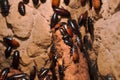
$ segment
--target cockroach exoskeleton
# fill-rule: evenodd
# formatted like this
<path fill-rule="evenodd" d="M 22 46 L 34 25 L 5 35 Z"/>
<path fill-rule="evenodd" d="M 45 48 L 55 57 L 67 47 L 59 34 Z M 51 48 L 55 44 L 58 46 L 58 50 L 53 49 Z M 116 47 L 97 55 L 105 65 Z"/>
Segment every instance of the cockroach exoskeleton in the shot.
<path fill-rule="evenodd" d="M 94 40 L 94 28 L 93 21 L 89 16 L 88 18 L 88 31 L 90 34 L 92 41 Z"/>
<path fill-rule="evenodd" d="M 24 3 L 21 1 L 20 1 L 18 5 L 18 10 L 19 12 L 23 17 L 26 13 L 26 11 Z"/>
<path fill-rule="evenodd" d="M 6 17 L 9 13 L 10 5 L 8 0 L 1 0 L 0 4 L 1 8 L 1 12 L 4 17 Z"/>
<path fill-rule="evenodd" d="M 0 73 L 0 80 L 6 80 L 8 74 L 10 70 L 9 68 L 4 68 Z"/>
<path fill-rule="evenodd" d="M 70 52 L 70 56 L 74 57 L 73 58 L 74 63 L 78 63 L 79 61 L 79 55 L 78 51 L 77 46 L 73 45 L 71 48 Z"/>
<path fill-rule="evenodd" d="M 66 6 L 69 5 L 70 1 L 71 0 L 64 0 L 64 2 Z"/>
<path fill-rule="evenodd" d="M 12 47 L 10 46 L 8 46 L 5 50 L 5 57 L 8 58 L 10 57 L 12 51 Z"/>
<path fill-rule="evenodd" d="M 7 46 L 11 46 L 11 47 L 15 48 L 20 46 L 19 42 L 12 38 L 13 37 L 7 36 L 5 37 L 3 37 L 3 41 Z"/>
<path fill-rule="evenodd" d="M 38 73 L 38 78 L 40 79 L 45 77 L 49 71 L 49 69 L 47 68 L 42 67 Z"/>
<path fill-rule="evenodd" d="M 36 7 L 37 8 L 39 4 L 39 0 L 32 0 L 34 7 Z"/>
<path fill-rule="evenodd" d="M 17 69 L 18 69 L 20 61 L 20 54 L 18 50 L 15 50 L 13 55 L 12 68 Z"/>
<path fill-rule="evenodd" d="M 62 17 L 69 18 L 71 18 L 71 15 L 69 11 L 63 8 L 54 8 L 54 12 L 55 12 Z"/>
<path fill-rule="evenodd" d="M 72 19 L 69 19 L 68 21 L 68 25 L 71 29 L 73 33 L 77 35 L 81 38 L 81 34 L 80 34 L 76 20 Z"/>
<path fill-rule="evenodd" d="M 28 4 L 29 2 L 29 0 L 23 0 L 24 5 L 25 4 Z"/>
<path fill-rule="evenodd" d="M 37 70 L 35 66 L 33 66 L 30 72 L 30 80 L 34 80 L 35 79 Z"/>
<path fill-rule="evenodd" d="M 86 27 L 86 23 L 88 15 L 88 14 L 87 10 L 86 12 L 80 15 L 78 19 L 78 23 L 79 27 L 83 25 Z"/>
<path fill-rule="evenodd" d="M 101 10 L 102 1 L 100 0 L 92 0 L 92 4 L 97 14 L 98 12 L 99 14 L 100 8 Z"/>
<path fill-rule="evenodd" d="M 82 6 L 85 6 L 87 0 L 80 0 Z"/>
<path fill-rule="evenodd" d="M 60 0 L 52 0 L 52 6 L 53 10 L 54 8 L 58 8 L 60 4 Z"/>
<path fill-rule="evenodd" d="M 45 0 L 39 0 L 42 2 L 40 3 L 45 3 L 47 1 Z"/>
<path fill-rule="evenodd" d="M 60 58 L 60 59 L 57 60 L 59 72 L 60 80 L 62 80 L 65 74 L 64 73 L 65 68 L 64 65 L 64 60 Z"/>
<path fill-rule="evenodd" d="M 59 21 L 58 14 L 56 13 L 54 13 L 51 19 L 50 28 L 56 27 L 55 26 Z"/>

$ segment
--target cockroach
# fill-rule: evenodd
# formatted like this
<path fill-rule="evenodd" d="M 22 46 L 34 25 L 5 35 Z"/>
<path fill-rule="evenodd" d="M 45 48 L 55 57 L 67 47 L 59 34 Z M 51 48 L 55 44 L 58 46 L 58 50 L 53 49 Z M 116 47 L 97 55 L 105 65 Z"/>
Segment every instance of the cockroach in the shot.
<path fill-rule="evenodd" d="M 5 50 L 5 56 L 6 58 L 10 57 L 12 51 L 12 47 L 10 46 L 8 46 Z"/>
<path fill-rule="evenodd" d="M 55 26 L 59 21 L 58 14 L 56 13 L 54 13 L 51 19 L 50 28 L 56 27 Z"/>
<path fill-rule="evenodd" d="M 9 1 L 7 0 L 1 0 L 0 4 L 1 6 L 1 12 L 4 17 L 5 17 L 9 14 L 10 4 L 9 6 Z"/>
<path fill-rule="evenodd" d="M 33 66 L 30 72 L 30 80 L 34 80 L 36 75 L 36 73 L 37 71 L 35 66 Z"/>
<path fill-rule="evenodd" d="M 70 1 L 71 0 L 64 0 L 64 2 L 66 6 L 69 5 Z"/>
<path fill-rule="evenodd" d="M 13 37 L 7 36 L 5 37 L 3 37 L 3 41 L 7 46 L 11 46 L 11 47 L 15 48 L 20 46 L 19 42 L 12 38 Z"/>
<path fill-rule="evenodd" d="M 74 63 L 80 62 L 79 61 L 79 56 L 77 46 L 73 45 L 70 51 L 70 54 L 73 58 Z"/>
<path fill-rule="evenodd" d="M 38 6 L 39 2 L 39 0 L 32 0 L 33 4 L 35 7 Z"/>
<path fill-rule="evenodd" d="M 64 64 L 64 60 L 60 58 L 57 60 L 59 72 L 60 78 L 62 78 L 64 77 L 64 71 L 65 69 Z M 61 80 L 63 79 L 59 79 Z"/>
<path fill-rule="evenodd" d="M 6 80 L 8 74 L 10 70 L 9 68 L 4 68 L 0 73 L 0 80 Z"/>
<path fill-rule="evenodd" d="M 68 25 L 69 24 L 63 24 L 63 28 L 66 30 L 67 34 L 71 37 L 73 37 L 73 33 L 71 29 Z"/>
<path fill-rule="evenodd" d="M 29 0 L 23 0 L 24 5 L 25 4 L 28 4 L 29 2 Z"/>
<path fill-rule="evenodd" d="M 52 0 L 52 6 L 53 10 L 54 8 L 58 8 L 60 4 L 60 0 Z"/>
<path fill-rule="evenodd" d="M 21 78 L 24 80 L 25 80 L 28 75 L 25 73 L 18 73 L 20 74 L 15 74 L 9 77 L 7 77 L 7 80 L 19 80 L 20 79 L 21 80 Z"/>
<path fill-rule="evenodd" d="M 23 17 L 26 13 L 26 11 L 24 3 L 21 1 L 20 1 L 18 5 L 18 11 Z"/>
<path fill-rule="evenodd" d="M 86 0 L 80 0 L 82 6 L 85 6 L 86 2 Z"/>
<path fill-rule="evenodd" d="M 86 12 L 81 14 L 78 19 L 78 25 L 81 26 L 83 25 L 86 26 L 86 21 L 88 16 L 88 12 L 86 10 Z"/>
<path fill-rule="evenodd" d="M 83 50 L 83 46 L 82 39 L 80 39 L 77 35 L 76 38 L 77 45 L 80 49 L 82 53 Z"/>
<path fill-rule="evenodd" d="M 68 22 L 68 26 L 71 28 L 72 32 L 80 37 L 81 37 L 81 35 L 79 31 L 78 26 L 76 20 L 72 19 L 69 19 Z"/>
<path fill-rule="evenodd" d="M 101 7 L 102 3 L 102 1 L 100 0 L 92 0 L 92 4 L 95 10 L 99 11 Z"/>
<path fill-rule="evenodd" d="M 88 19 L 88 32 L 90 33 L 92 41 L 93 39 L 94 41 L 94 28 L 93 21 L 89 16 Z"/>
<path fill-rule="evenodd" d="M 54 11 L 59 15 L 62 17 L 71 18 L 71 15 L 69 11 L 63 8 L 54 8 Z"/>
<path fill-rule="evenodd" d="M 45 3 L 47 1 L 45 0 L 39 0 L 42 2 L 40 3 Z"/>
<path fill-rule="evenodd" d="M 20 61 L 20 54 L 18 50 L 15 50 L 13 56 L 12 66 L 14 69 L 18 69 Z"/>
<path fill-rule="evenodd" d="M 39 79 L 40 77 L 40 79 L 45 77 L 49 71 L 49 69 L 47 68 L 42 67 L 39 72 L 38 77 Z"/>

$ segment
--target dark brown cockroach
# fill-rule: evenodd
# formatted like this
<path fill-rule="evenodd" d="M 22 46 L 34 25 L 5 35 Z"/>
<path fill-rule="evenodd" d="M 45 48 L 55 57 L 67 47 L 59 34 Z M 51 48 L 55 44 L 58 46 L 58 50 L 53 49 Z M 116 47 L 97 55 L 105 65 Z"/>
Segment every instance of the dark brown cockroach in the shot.
<path fill-rule="evenodd" d="M 81 38 L 81 34 L 80 34 L 76 20 L 72 19 L 69 19 L 68 21 L 68 25 L 71 29 L 73 33 L 77 35 Z"/>
<path fill-rule="evenodd" d="M 85 6 L 87 0 L 80 0 L 82 6 Z"/>
<path fill-rule="evenodd" d="M 8 74 L 10 70 L 9 68 L 4 68 L 0 73 L 0 80 L 6 80 Z"/>
<path fill-rule="evenodd" d="M 83 46 L 82 39 L 80 39 L 77 35 L 76 38 L 77 45 L 80 49 L 82 53 L 83 50 Z"/>
<path fill-rule="evenodd" d="M 21 2 L 23 1 L 19 2 L 18 6 L 18 10 L 21 15 L 24 16 L 26 13 L 25 6 L 23 2 Z"/>
<path fill-rule="evenodd" d="M 95 10 L 98 11 L 100 10 L 102 4 L 101 0 L 92 0 L 92 4 Z"/>
<path fill-rule="evenodd" d="M 52 6 L 53 10 L 54 8 L 58 8 L 60 4 L 60 0 L 52 0 Z"/>
<path fill-rule="evenodd" d="M 8 46 L 10 46 L 14 48 L 19 47 L 20 46 L 19 42 L 12 38 L 13 37 L 7 36 L 5 37 L 3 37 L 3 39 L 4 43 Z"/>
<path fill-rule="evenodd" d="M 45 3 L 47 1 L 45 0 L 39 0 L 42 2 L 40 3 Z"/>
<path fill-rule="evenodd" d="M 86 21 L 88 16 L 88 12 L 86 10 L 86 12 L 81 14 L 78 19 L 78 25 L 81 26 L 83 25 L 86 26 Z"/>
<path fill-rule="evenodd" d="M 79 61 L 79 56 L 77 46 L 73 45 L 70 51 L 70 54 L 73 58 L 74 63 L 80 62 Z"/>
<path fill-rule="evenodd" d="M 92 47 L 92 44 L 88 38 L 87 34 L 86 36 L 85 34 L 83 41 L 84 41 L 84 45 L 87 51 L 89 48 L 91 51 Z"/>
<path fill-rule="evenodd" d="M 24 5 L 25 4 L 28 4 L 29 2 L 29 0 L 23 0 Z"/>
<path fill-rule="evenodd" d="M 73 33 L 71 29 L 67 24 L 63 24 L 63 28 L 66 30 L 67 34 L 71 37 L 73 37 Z"/>
<path fill-rule="evenodd" d="M 36 76 L 36 73 L 37 71 L 35 66 L 33 66 L 30 72 L 30 80 L 34 80 Z"/>
<path fill-rule="evenodd" d="M 6 58 L 10 57 L 12 51 L 12 47 L 10 46 L 8 46 L 5 50 L 5 56 Z"/>
<path fill-rule="evenodd" d="M 54 13 L 51 19 L 50 28 L 56 27 L 55 26 L 59 21 L 58 14 L 56 13 Z"/>
<path fill-rule="evenodd" d="M 89 17 L 88 18 L 88 31 L 90 34 L 92 40 L 94 40 L 94 27 L 92 19 Z"/>
<path fill-rule="evenodd" d="M 59 15 L 62 17 L 72 18 L 71 17 L 71 15 L 69 11 L 63 8 L 54 8 L 54 11 Z"/>
<path fill-rule="evenodd" d="M 70 1 L 71 0 L 64 0 L 65 5 L 69 5 Z"/>
<path fill-rule="evenodd" d="M 18 50 L 15 50 L 13 55 L 12 68 L 17 69 L 18 69 L 20 61 L 20 54 Z"/>
<path fill-rule="evenodd" d="M 38 75 L 39 80 L 40 79 L 45 77 L 49 71 L 49 69 L 47 68 L 42 67 L 39 72 Z"/>
<path fill-rule="evenodd" d="M 39 2 L 39 0 L 32 0 L 33 4 L 35 7 L 38 6 Z"/>
<path fill-rule="evenodd" d="M 1 12 L 4 17 L 8 15 L 9 14 L 10 4 L 9 6 L 9 1 L 7 0 L 1 0 L 0 3 L 1 8 Z"/>
<path fill-rule="evenodd" d="M 7 77 L 7 79 L 5 80 L 20 80 L 18 79 L 22 80 L 20 79 L 26 80 L 26 76 L 27 77 L 29 76 L 25 73 L 18 73 L 20 74 L 15 74 L 11 76 Z"/>
<path fill-rule="evenodd" d="M 60 80 L 63 80 L 64 74 L 65 76 L 64 71 L 65 69 L 64 64 L 64 60 L 60 58 L 57 60 L 59 72 Z"/>
<path fill-rule="evenodd" d="M 70 46 L 70 48 L 73 44 L 73 41 L 72 40 L 65 30 L 64 28 L 60 28 L 59 30 L 61 33 L 63 37 L 61 38 L 63 39 L 65 44 Z"/>

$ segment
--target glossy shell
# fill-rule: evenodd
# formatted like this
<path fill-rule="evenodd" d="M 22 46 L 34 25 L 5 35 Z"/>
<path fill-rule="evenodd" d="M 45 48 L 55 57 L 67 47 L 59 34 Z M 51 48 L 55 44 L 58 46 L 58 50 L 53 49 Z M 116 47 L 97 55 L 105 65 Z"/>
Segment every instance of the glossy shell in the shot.
<path fill-rule="evenodd" d="M 25 6 L 23 2 L 19 2 L 18 7 L 19 14 L 20 13 L 23 17 L 26 13 Z"/>

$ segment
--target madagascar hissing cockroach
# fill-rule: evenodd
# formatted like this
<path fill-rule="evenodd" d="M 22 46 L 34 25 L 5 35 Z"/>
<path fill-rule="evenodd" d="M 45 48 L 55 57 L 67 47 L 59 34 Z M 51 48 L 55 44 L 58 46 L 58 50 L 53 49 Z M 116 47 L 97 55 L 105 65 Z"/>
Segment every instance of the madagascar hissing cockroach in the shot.
<path fill-rule="evenodd" d="M 77 45 L 80 49 L 81 53 L 83 50 L 83 46 L 82 39 L 80 39 L 77 35 L 76 38 Z"/>
<path fill-rule="evenodd" d="M 64 0 L 65 5 L 69 5 L 70 1 L 71 0 Z"/>
<path fill-rule="evenodd" d="M 30 72 L 30 80 L 34 80 L 36 76 L 36 73 L 37 71 L 35 66 L 33 66 Z"/>
<path fill-rule="evenodd" d="M 24 5 L 25 4 L 28 4 L 29 2 L 29 0 L 23 0 Z"/>
<path fill-rule="evenodd" d="M 45 3 L 47 1 L 45 0 L 39 0 L 42 2 L 40 3 Z"/>
<path fill-rule="evenodd" d="M 53 10 L 54 8 L 58 8 L 60 4 L 60 0 L 52 0 L 52 6 Z"/>
<path fill-rule="evenodd" d="M 5 56 L 6 58 L 10 57 L 12 51 L 12 47 L 10 46 L 8 46 L 5 50 Z"/>
<path fill-rule="evenodd" d="M 82 6 L 85 6 L 87 0 L 80 0 Z"/>
<path fill-rule="evenodd" d="M 71 47 L 70 54 L 73 58 L 74 63 L 80 62 L 79 61 L 79 55 L 78 50 L 76 45 L 74 45 Z"/>
<path fill-rule="evenodd" d="M 18 50 L 15 50 L 13 55 L 12 68 L 17 69 L 18 69 L 20 61 L 20 54 Z"/>
<path fill-rule="evenodd" d="M 89 16 L 88 18 L 88 31 L 90 34 L 92 40 L 94 40 L 94 28 L 93 21 Z"/>
<path fill-rule="evenodd" d="M 13 38 L 9 36 L 5 36 L 4 38 L 3 36 L 3 41 L 7 46 L 11 46 L 11 47 L 15 48 L 20 46 L 19 42 L 14 39 Z"/>
<path fill-rule="evenodd" d="M 0 73 L 0 80 L 6 80 L 8 74 L 10 70 L 9 68 L 4 68 Z"/>
<path fill-rule="evenodd" d="M 54 11 L 59 15 L 62 17 L 72 18 L 71 17 L 71 15 L 69 11 L 63 8 L 54 8 Z"/>
<path fill-rule="evenodd" d="M 8 0 L 2 0 L 0 1 L 1 11 L 2 14 L 5 18 L 9 13 L 10 5 Z"/>
<path fill-rule="evenodd" d="M 26 13 L 26 11 L 24 3 L 22 1 L 20 2 L 19 2 L 18 7 L 18 11 L 23 17 Z"/>
<path fill-rule="evenodd" d="M 55 12 L 52 16 L 50 26 L 50 28 L 56 27 L 55 26 L 59 21 L 58 14 L 56 13 Z"/>
<path fill-rule="evenodd" d="M 88 12 L 86 10 L 84 14 L 83 12 L 80 16 L 79 15 L 78 22 L 79 27 L 83 25 L 86 26 L 87 16 L 88 18 Z"/>

